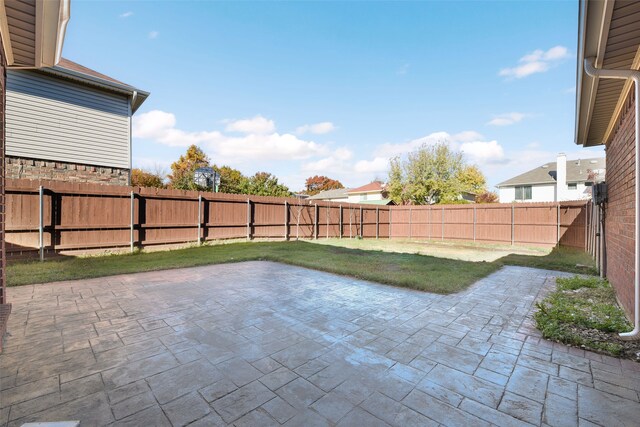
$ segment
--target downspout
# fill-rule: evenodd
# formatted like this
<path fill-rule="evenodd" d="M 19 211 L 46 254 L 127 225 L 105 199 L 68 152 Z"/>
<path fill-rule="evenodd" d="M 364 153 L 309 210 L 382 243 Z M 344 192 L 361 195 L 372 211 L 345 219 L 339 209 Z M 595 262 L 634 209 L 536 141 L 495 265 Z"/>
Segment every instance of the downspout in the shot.
<path fill-rule="evenodd" d="M 634 339 L 640 334 L 640 248 L 638 244 L 638 239 L 640 235 L 640 71 L 636 70 L 616 70 L 598 69 L 594 67 L 595 58 L 586 58 L 584 61 L 584 68 L 586 73 L 590 76 L 596 78 L 631 79 L 634 81 L 635 97 L 635 232 L 634 236 L 635 240 L 635 260 L 634 283 L 635 292 L 634 295 L 634 328 L 631 332 L 619 334 L 620 338 L 628 340 Z"/>

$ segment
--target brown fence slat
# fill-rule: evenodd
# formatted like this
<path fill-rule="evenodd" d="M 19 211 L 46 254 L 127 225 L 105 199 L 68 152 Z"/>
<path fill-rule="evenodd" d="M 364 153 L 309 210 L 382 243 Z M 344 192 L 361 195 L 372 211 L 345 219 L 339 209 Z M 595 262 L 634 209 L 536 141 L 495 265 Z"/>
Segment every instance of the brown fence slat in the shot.
<path fill-rule="evenodd" d="M 385 206 L 309 201 L 299 199 L 225 194 L 149 188 L 108 186 L 52 181 L 6 180 L 6 239 L 8 254 L 38 253 L 40 246 L 39 230 L 42 226 L 43 251 L 47 253 L 70 249 L 105 249 L 128 246 L 131 242 L 131 192 L 133 192 L 133 243 L 140 247 L 155 245 L 244 238 L 271 239 L 356 238 L 407 238 L 425 240 L 459 240 L 538 245 L 559 245 L 580 248 L 594 252 L 594 209 L 584 201 L 553 203 L 409 206 Z M 41 220 L 39 186 L 43 186 L 42 204 L 43 210 Z"/>

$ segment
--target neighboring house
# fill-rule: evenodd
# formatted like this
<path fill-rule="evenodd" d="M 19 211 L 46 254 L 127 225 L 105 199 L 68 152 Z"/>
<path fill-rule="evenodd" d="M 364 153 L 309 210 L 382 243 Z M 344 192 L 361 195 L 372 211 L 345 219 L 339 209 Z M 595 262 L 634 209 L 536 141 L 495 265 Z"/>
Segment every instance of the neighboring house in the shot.
<path fill-rule="evenodd" d="M 56 66 L 35 70 L 7 70 L 6 89 L 6 178 L 43 179 L 122 185 L 130 184 L 131 156 L 131 117 L 150 94 L 63 58 Z"/>
<path fill-rule="evenodd" d="M 579 8 L 579 17 L 575 136 L 575 143 L 586 147 L 606 144 L 608 170 L 606 182 L 608 198 L 604 208 L 604 228 L 599 234 L 603 236 L 604 262 L 602 271 L 616 290 L 617 297 L 632 320 L 638 321 L 639 313 L 635 313 L 636 300 L 635 283 L 640 273 L 634 267 L 638 249 L 638 243 L 634 225 L 640 212 L 637 208 L 635 172 L 639 160 L 635 155 L 635 151 L 640 108 L 638 96 L 633 93 L 637 88 L 629 78 L 632 70 L 639 76 L 640 58 L 640 3 L 634 2 L 609 0 L 600 2 L 581 0 Z M 626 74 L 626 78 L 609 78 L 609 70 Z M 599 72 L 599 77 L 592 77 Z"/>
<path fill-rule="evenodd" d="M 370 183 L 363 186 L 351 189 L 347 191 L 348 201 L 350 203 L 364 203 L 374 201 L 383 200 L 387 198 L 386 186 L 380 182 L 375 181 Z"/>
<path fill-rule="evenodd" d="M 322 191 L 315 195 L 308 197 L 309 200 L 326 201 L 337 202 L 341 202 L 345 203 L 348 202 L 348 196 L 347 192 L 351 189 L 345 188 L 335 189 Z"/>
<path fill-rule="evenodd" d="M 587 199 L 591 197 L 591 187 L 593 183 L 604 180 L 605 170 L 605 158 L 580 159 L 567 161 L 566 156 L 561 153 L 557 158 L 557 162 L 550 162 L 501 183 L 497 185 L 499 192 L 499 202 L 504 203 L 510 203 L 515 201 L 530 202 L 544 202 L 563 201 Z"/>
<path fill-rule="evenodd" d="M 5 177 L 4 162 L 6 138 L 6 71 L 15 68 L 30 68 L 34 69 L 54 66 L 59 62 L 67 24 L 70 16 L 70 0 L 52 0 L 46 1 L 27 0 L 19 2 L 7 1 L 0 2 L 0 124 L 0 152 L 2 156 L 0 160 L 0 226 L 0 352 L 2 348 L 2 338 L 11 306 L 6 302 L 5 257 Z"/>

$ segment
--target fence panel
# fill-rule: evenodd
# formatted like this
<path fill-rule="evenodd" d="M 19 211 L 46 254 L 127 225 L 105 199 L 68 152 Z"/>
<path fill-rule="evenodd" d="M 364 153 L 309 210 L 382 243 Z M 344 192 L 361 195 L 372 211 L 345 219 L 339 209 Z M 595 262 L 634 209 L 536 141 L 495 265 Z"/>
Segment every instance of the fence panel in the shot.
<path fill-rule="evenodd" d="M 583 202 L 469 205 L 382 206 L 310 201 L 298 199 L 205 193 L 176 190 L 107 186 L 47 181 L 7 180 L 6 229 L 7 252 L 9 257 L 38 253 L 40 242 L 40 202 L 39 185 L 43 185 L 43 244 L 45 253 L 64 250 L 103 249 L 127 247 L 131 244 L 132 194 L 133 191 L 133 245 L 140 246 L 245 238 L 307 239 L 332 237 L 401 238 L 443 240 L 459 240 L 540 245 L 563 245 L 594 251 L 595 222 L 597 218 L 590 204 Z"/>

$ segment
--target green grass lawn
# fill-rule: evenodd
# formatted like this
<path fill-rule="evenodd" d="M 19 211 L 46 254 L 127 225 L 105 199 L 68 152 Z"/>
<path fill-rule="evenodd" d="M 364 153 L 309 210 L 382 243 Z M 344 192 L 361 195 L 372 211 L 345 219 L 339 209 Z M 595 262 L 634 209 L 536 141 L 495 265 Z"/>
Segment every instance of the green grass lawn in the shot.
<path fill-rule="evenodd" d="M 593 258 L 587 253 L 581 250 L 565 247 L 557 247 L 544 256 L 536 255 L 510 254 L 496 261 L 505 265 L 515 265 L 536 268 L 569 272 L 574 273 L 593 275 L 597 274 L 597 269 Z"/>
<path fill-rule="evenodd" d="M 7 267 L 7 277 L 9 286 L 98 277 L 112 275 L 213 264 L 258 260 L 274 261 L 381 283 L 443 294 L 457 292 L 499 268 L 498 264 L 482 262 L 472 262 L 438 258 L 422 255 L 353 249 L 296 241 L 292 242 L 258 242 L 236 243 L 188 248 L 176 250 L 93 257 L 71 257 L 42 262 L 36 261 L 13 263 Z"/>
<path fill-rule="evenodd" d="M 274 261 L 391 285 L 444 294 L 457 292 L 505 265 L 518 265 L 574 271 L 576 263 L 590 263 L 589 257 L 579 251 L 561 249 L 549 255 L 511 255 L 492 262 L 475 262 L 410 253 L 348 248 L 343 246 L 323 245 L 300 241 L 286 242 L 249 242 L 222 244 L 163 251 L 117 255 L 82 257 L 65 257 L 42 262 L 36 261 L 10 263 L 7 268 L 7 279 L 10 286 L 99 277 L 113 275 L 215 264 L 257 260 Z"/>

